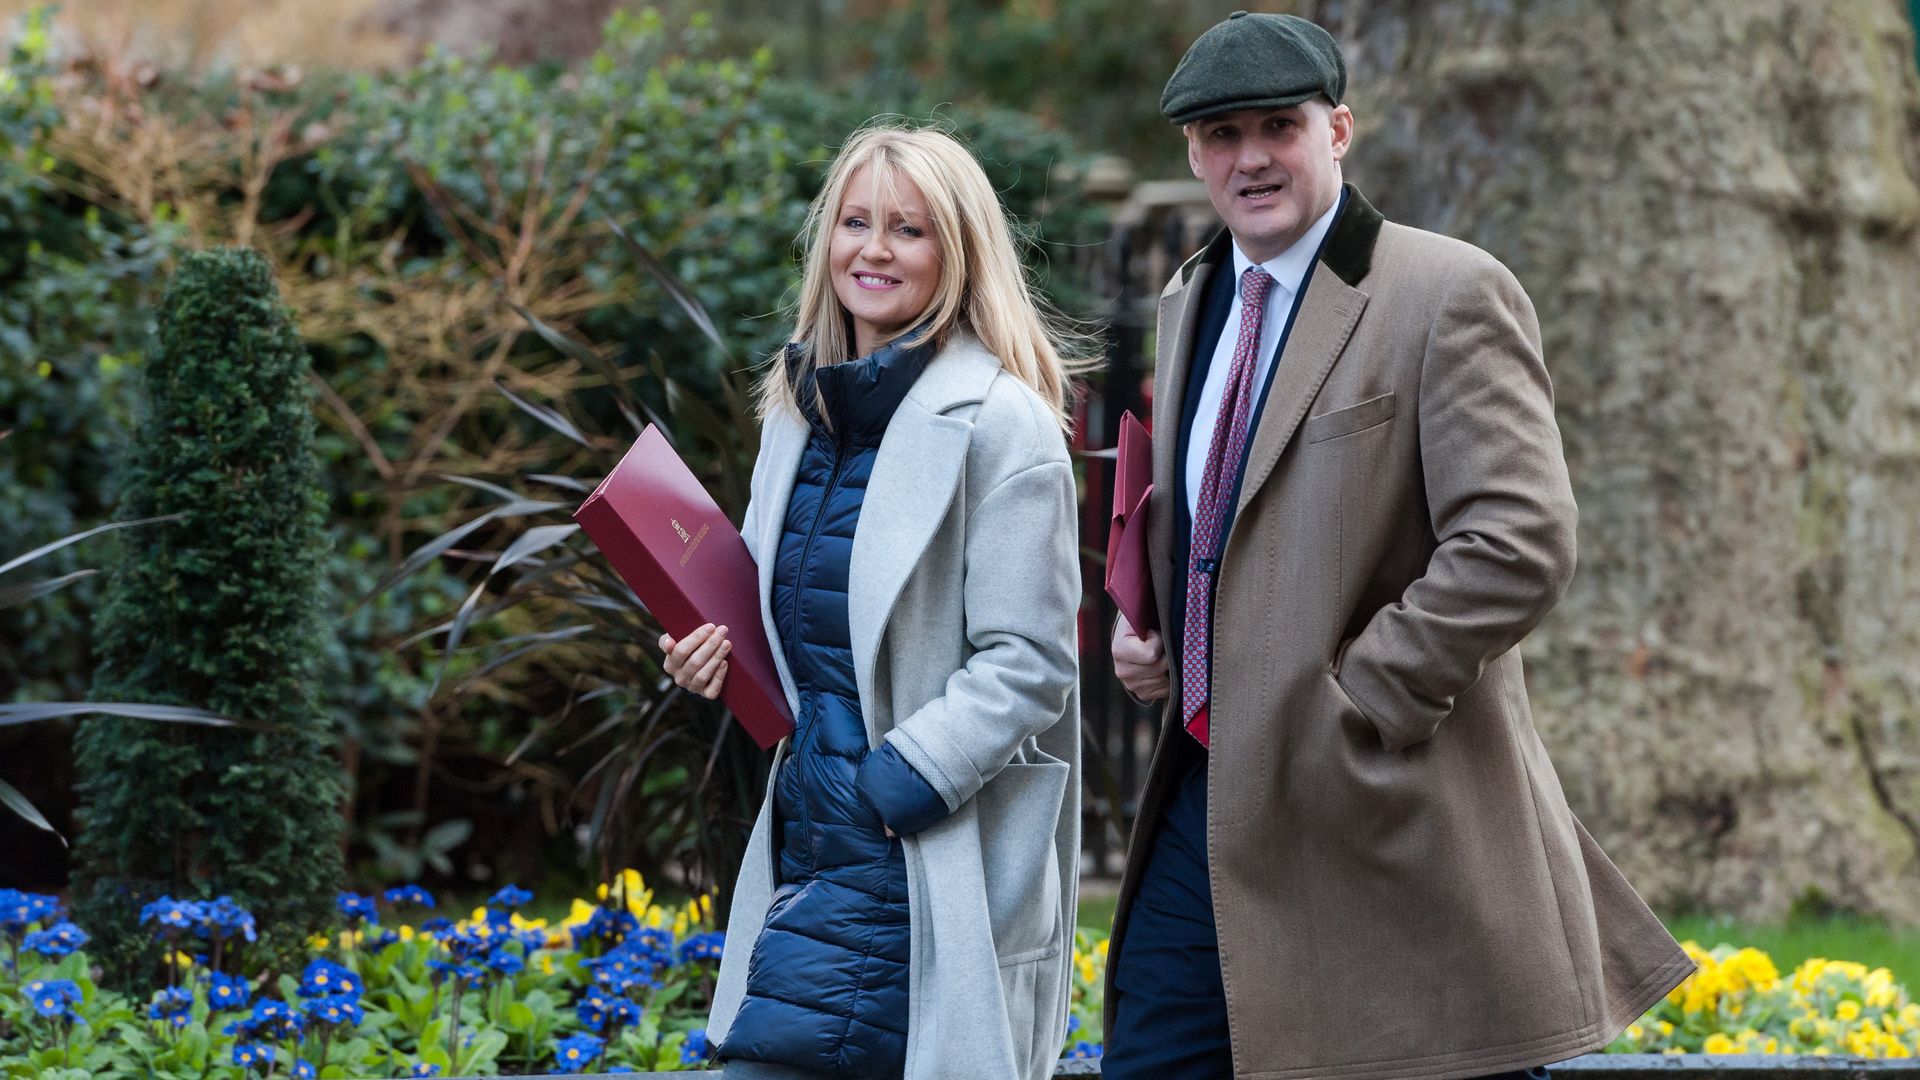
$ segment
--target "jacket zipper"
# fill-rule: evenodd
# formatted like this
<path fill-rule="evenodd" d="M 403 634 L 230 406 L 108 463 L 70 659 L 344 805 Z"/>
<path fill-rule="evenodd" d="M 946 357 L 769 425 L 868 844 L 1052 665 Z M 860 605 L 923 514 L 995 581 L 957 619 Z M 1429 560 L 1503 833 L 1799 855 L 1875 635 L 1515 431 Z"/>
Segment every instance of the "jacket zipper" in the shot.
<path fill-rule="evenodd" d="M 795 589 L 791 619 L 790 642 L 801 643 L 799 617 L 803 600 L 803 588 L 811 557 L 811 552 L 823 522 L 825 514 L 837 485 L 844 458 L 844 446 L 836 439 L 833 460 L 828 481 L 816 510 L 816 514 L 801 552 L 799 563 L 796 568 Z M 804 799 L 799 802 L 798 809 L 803 821 L 803 831 L 811 842 L 814 828 Z"/>
<path fill-rule="evenodd" d="M 802 601 L 802 588 L 811 557 L 811 552 L 837 484 L 844 458 L 844 447 L 836 440 L 833 461 L 828 481 L 816 510 L 815 518 L 803 547 L 799 563 L 796 569 L 795 595 L 790 622 L 791 628 L 790 641 L 799 641 L 799 618 Z"/>

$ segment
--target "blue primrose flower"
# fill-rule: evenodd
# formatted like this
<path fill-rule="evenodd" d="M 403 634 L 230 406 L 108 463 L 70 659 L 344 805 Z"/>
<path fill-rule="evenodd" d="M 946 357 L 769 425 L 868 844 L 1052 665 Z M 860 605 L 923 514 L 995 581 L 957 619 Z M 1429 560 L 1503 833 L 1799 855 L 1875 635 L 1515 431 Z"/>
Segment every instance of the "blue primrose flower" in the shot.
<path fill-rule="evenodd" d="M 49 895 L 29 893 L 12 889 L 0 889 L 0 929 L 13 934 L 23 933 L 28 926 L 37 923 L 45 925 L 58 919 L 63 911 L 57 898 Z"/>
<path fill-rule="evenodd" d="M 201 906 L 202 919 L 195 932 L 201 937 L 220 939 L 242 937 L 248 942 L 257 941 L 257 931 L 254 915 L 240 907 L 228 896 L 224 895 Z"/>
<path fill-rule="evenodd" d="M 428 960 L 428 967 L 439 976 L 466 982 L 478 981 L 484 978 L 485 972 L 480 968 L 455 961 L 434 960 Z"/>
<path fill-rule="evenodd" d="M 364 1019 L 364 1011 L 357 996 L 344 994 L 317 998 L 304 1002 L 302 1007 L 309 1024 L 352 1027 L 360 1024 Z"/>
<path fill-rule="evenodd" d="M 168 988 L 158 992 L 150 1006 L 148 1015 L 152 1020 L 169 1022 L 175 1028 L 184 1027 L 189 1021 L 194 998 L 192 992 L 184 988 Z"/>
<path fill-rule="evenodd" d="M 638 920 L 628 910 L 599 907 L 586 923 L 573 929 L 573 936 L 576 949 L 587 940 L 596 940 L 618 942 L 623 940 L 638 928 Z"/>
<path fill-rule="evenodd" d="M 164 895 L 140 908 L 138 919 L 140 925 L 154 924 L 156 937 L 164 938 L 175 932 L 194 929 L 204 921 L 203 905 L 196 901 L 177 901 L 168 896 Z"/>
<path fill-rule="evenodd" d="M 516 975 L 525 968 L 525 960 L 521 955 L 504 948 L 498 948 L 487 957 L 487 965 L 494 971 L 504 975 Z"/>
<path fill-rule="evenodd" d="M 681 1065 L 692 1065 L 704 1062 L 711 1053 L 711 1047 L 705 1027 L 688 1032 L 681 1049 Z"/>
<path fill-rule="evenodd" d="M 422 934 L 435 935 L 443 934 L 451 930 L 454 925 L 453 921 L 444 917 L 435 917 L 422 923 L 419 929 Z"/>
<path fill-rule="evenodd" d="M 483 959 L 494 947 L 488 935 L 474 928 L 453 930 L 441 937 L 440 944 L 457 959 L 464 961 Z"/>
<path fill-rule="evenodd" d="M 437 905 L 434 897 L 419 884 L 407 884 L 387 889 L 383 896 L 387 903 L 396 907 L 412 905 L 434 910 Z"/>
<path fill-rule="evenodd" d="M 660 985 L 656 977 L 658 972 L 672 963 L 672 954 L 657 947 L 659 939 L 647 937 L 644 933 L 628 939 L 599 958 L 583 961 L 584 965 L 594 970 L 596 982 L 623 994 L 634 988 L 652 988 Z"/>
<path fill-rule="evenodd" d="M 557 1042 L 555 1052 L 558 1065 L 569 1067 L 586 1065 L 596 1060 L 601 1054 L 604 1044 L 603 1040 L 589 1035 L 578 1034 Z"/>
<path fill-rule="evenodd" d="M 336 906 L 340 913 L 352 924 L 361 921 L 377 921 L 377 909 L 374 901 L 371 897 L 349 892 L 343 891 L 337 894 Z"/>
<path fill-rule="evenodd" d="M 643 1008 L 639 1003 L 627 998 L 618 998 L 613 1001 L 607 1012 L 606 1019 L 615 1025 L 632 1027 L 640 1024 L 643 1014 Z"/>
<path fill-rule="evenodd" d="M 583 1025 L 594 1031 L 600 1031 L 604 1024 L 604 1014 L 613 998 L 605 991 L 597 986 L 590 986 L 583 993 L 576 1006 L 576 1014 Z"/>
<path fill-rule="evenodd" d="M 1080 1040 L 1075 1043 L 1066 1057 L 1075 1060 L 1101 1058 L 1103 1050 L 1103 1045 L 1085 1040 Z"/>
<path fill-rule="evenodd" d="M 35 952 L 51 958 L 64 957 L 83 947 L 89 939 L 88 935 L 75 924 L 63 921 L 48 929 L 26 935 L 22 945 L 24 951 Z"/>
<path fill-rule="evenodd" d="M 682 964 L 704 961 L 718 962 L 722 957 L 725 935 L 724 931 L 713 931 L 692 936 L 682 943 L 679 950 L 679 959 Z"/>
<path fill-rule="evenodd" d="M 70 980 L 35 980 L 26 987 L 31 995 L 35 1010 L 39 1016 L 50 1018 L 78 1019 L 72 1007 L 82 1002 L 83 996 L 77 984 Z"/>
<path fill-rule="evenodd" d="M 304 1029 L 304 1022 L 287 1002 L 268 998 L 255 1001 L 250 1016 L 231 1023 L 225 1029 L 226 1033 L 242 1036 L 282 1039 L 297 1039 Z"/>
<path fill-rule="evenodd" d="M 413 1065 L 409 1074 L 412 1077 L 418 1078 L 435 1077 L 441 1073 L 440 1065 L 422 1062 Z"/>
<path fill-rule="evenodd" d="M 530 902 L 533 898 L 533 893 L 510 884 L 497 891 L 487 902 L 487 907 L 505 909 L 510 911 Z"/>
<path fill-rule="evenodd" d="M 298 993 L 304 998 L 324 998 L 339 995 L 358 997 L 364 989 L 363 983 L 353 971 L 335 962 L 322 958 L 316 958 L 310 962 L 304 971 Z"/>
<path fill-rule="evenodd" d="M 264 1069 L 271 1066 L 274 1058 L 274 1049 L 269 1044 L 240 1042 L 233 1047 L 231 1058 L 233 1064 L 244 1069 L 260 1068 Z"/>
<path fill-rule="evenodd" d="M 291 1080 L 316 1080 L 317 1074 L 317 1069 L 312 1063 L 304 1059 L 296 1059 L 290 1072 Z"/>
<path fill-rule="evenodd" d="M 396 943 L 400 940 L 400 935 L 396 930 L 376 924 L 368 929 L 365 940 L 375 948 L 381 948 Z"/>
<path fill-rule="evenodd" d="M 251 986 L 247 979 L 241 976 L 224 974 L 216 972 L 212 976 L 209 992 L 209 1003 L 214 1010 L 235 1009 L 246 1009 L 249 1004 Z"/>

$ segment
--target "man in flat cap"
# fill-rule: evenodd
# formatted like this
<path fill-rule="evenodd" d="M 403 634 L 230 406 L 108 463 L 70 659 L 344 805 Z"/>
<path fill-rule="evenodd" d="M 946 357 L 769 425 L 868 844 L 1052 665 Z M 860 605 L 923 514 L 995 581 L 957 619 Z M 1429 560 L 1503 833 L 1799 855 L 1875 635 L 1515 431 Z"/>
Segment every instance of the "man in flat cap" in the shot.
<path fill-rule="evenodd" d="M 1159 305 L 1149 546 L 1165 641 L 1115 626 L 1115 671 L 1135 697 L 1168 701 L 1114 921 L 1106 997 L 1107 1080 L 1540 1077 L 1549 1064 L 1602 1047 L 1693 971 L 1693 965 L 1573 816 L 1530 718 L 1517 644 L 1559 600 L 1575 568 L 1575 514 L 1533 308 L 1512 273 L 1474 246 L 1386 221 L 1341 174 L 1354 132 L 1339 47 L 1321 27 L 1291 16 L 1236 13 L 1196 40 L 1165 88 L 1161 109 L 1185 134 L 1190 165 L 1227 227 L 1169 281 Z"/>

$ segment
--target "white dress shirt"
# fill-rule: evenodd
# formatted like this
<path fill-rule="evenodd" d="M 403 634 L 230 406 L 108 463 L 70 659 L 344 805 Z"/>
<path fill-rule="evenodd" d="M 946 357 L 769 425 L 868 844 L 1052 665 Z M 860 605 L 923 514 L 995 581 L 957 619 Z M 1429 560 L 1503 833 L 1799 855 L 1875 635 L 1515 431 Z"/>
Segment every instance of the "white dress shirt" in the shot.
<path fill-rule="evenodd" d="M 1253 263 L 1235 240 L 1232 245 L 1234 299 L 1215 347 L 1195 413 L 1185 465 L 1186 493 L 1190 520 L 1196 519 L 1207 459 L 1238 340 L 1243 305 L 1239 295 L 1241 278 Z M 1256 358 L 1252 403 L 1259 404 L 1293 301 L 1303 285 L 1321 245 L 1338 212 L 1342 199 L 1338 199 L 1299 240 L 1277 257 L 1260 264 L 1273 279 L 1263 314 L 1259 350 Z"/>

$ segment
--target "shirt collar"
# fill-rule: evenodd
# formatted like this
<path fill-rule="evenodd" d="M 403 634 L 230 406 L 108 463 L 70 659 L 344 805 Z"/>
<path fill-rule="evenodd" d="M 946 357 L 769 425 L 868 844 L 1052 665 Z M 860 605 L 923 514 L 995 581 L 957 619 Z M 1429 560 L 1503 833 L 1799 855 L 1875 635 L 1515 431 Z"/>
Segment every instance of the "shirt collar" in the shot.
<path fill-rule="evenodd" d="M 1303 236 L 1281 254 L 1260 264 L 1290 296 L 1299 291 L 1325 238 L 1345 201 L 1344 190 L 1330 208 L 1320 216 Z M 1242 250 L 1236 237 L 1232 244 L 1235 283 L 1239 282 L 1245 273 L 1254 263 Z"/>

